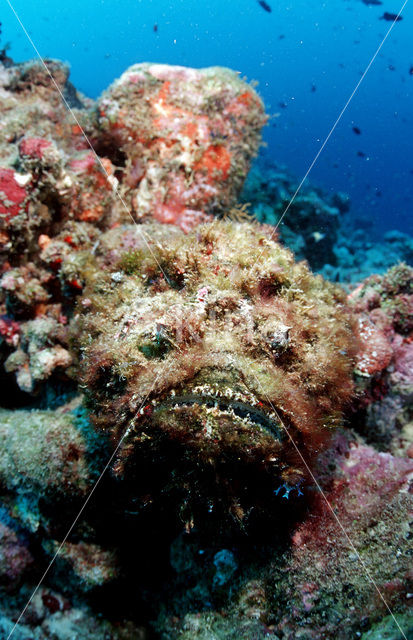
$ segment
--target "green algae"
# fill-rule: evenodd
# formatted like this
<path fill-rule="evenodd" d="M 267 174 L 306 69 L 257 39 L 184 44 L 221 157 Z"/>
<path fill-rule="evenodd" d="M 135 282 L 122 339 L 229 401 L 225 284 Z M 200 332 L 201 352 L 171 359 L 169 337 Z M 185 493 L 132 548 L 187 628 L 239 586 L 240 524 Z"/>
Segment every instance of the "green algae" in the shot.
<path fill-rule="evenodd" d="M 372 628 L 361 636 L 360 640 L 406 640 L 413 640 L 413 614 L 399 614 L 395 611 L 394 616 L 399 626 L 397 626 L 392 616 L 387 616 L 377 623 L 372 626 Z M 400 630 L 401 627 L 402 633 Z"/>

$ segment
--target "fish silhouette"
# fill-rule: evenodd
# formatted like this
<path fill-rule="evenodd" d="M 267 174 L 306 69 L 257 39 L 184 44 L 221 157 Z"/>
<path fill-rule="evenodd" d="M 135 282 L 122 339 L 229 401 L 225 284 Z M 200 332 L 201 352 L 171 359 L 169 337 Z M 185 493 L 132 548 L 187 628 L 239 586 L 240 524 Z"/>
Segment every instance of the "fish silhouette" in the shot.
<path fill-rule="evenodd" d="M 378 19 L 383 19 L 383 20 L 395 22 L 400 21 L 403 19 L 402 16 L 401 16 L 397 14 L 386 12 L 384 12 L 383 16 L 382 16 Z"/>
<path fill-rule="evenodd" d="M 264 0 L 258 0 L 258 4 L 267 12 L 271 13 L 272 11 L 272 10 L 269 4 Z"/>

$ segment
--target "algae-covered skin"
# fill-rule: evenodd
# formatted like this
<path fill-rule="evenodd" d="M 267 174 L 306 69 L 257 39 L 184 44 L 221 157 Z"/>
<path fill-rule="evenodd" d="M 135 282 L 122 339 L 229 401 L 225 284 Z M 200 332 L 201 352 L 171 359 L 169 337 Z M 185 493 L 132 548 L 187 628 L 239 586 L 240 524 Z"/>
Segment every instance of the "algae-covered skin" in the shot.
<path fill-rule="evenodd" d="M 177 498 L 190 526 L 194 513 L 229 512 L 241 520 L 247 510 L 268 499 L 283 484 L 281 496 L 298 496 L 308 473 L 292 443 L 292 439 L 309 465 L 322 447 L 331 431 L 340 421 L 340 411 L 352 394 L 353 325 L 341 290 L 312 274 L 304 263 L 295 263 L 292 254 L 270 239 L 268 230 L 254 225 L 214 221 L 187 235 L 177 230 L 172 235 L 166 227 L 142 226 L 151 249 L 135 240 L 135 248 L 125 253 L 109 250 L 111 233 L 116 248 L 122 234 L 117 230 L 106 233 L 106 267 L 91 271 L 73 328 L 74 340 L 79 342 L 81 375 L 89 396 L 89 404 L 97 427 L 111 433 L 115 444 L 123 437 L 114 470 L 129 480 L 138 493 L 169 493 Z M 122 244 L 131 243 L 137 232 L 133 229 L 124 230 Z"/>

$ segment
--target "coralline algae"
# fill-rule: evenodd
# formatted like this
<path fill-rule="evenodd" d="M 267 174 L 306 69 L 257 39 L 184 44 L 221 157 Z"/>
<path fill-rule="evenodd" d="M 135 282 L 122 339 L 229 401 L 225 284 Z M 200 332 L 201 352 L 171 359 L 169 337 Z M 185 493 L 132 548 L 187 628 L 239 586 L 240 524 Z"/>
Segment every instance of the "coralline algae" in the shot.
<path fill-rule="evenodd" d="M 413 298 L 413 269 L 405 264 L 400 263 L 381 276 L 375 275 L 370 277 L 355 289 L 349 297 L 350 301 L 358 316 L 361 340 L 356 362 L 356 378 L 359 398 L 356 417 L 359 428 L 368 442 L 373 444 L 381 450 L 389 451 L 413 458 L 413 344 L 412 338 Z"/>
<path fill-rule="evenodd" d="M 251 158 L 256 155 L 261 139 L 261 130 L 267 119 L 262 102 L 251 86 L 242 81 L 236 73 L 224 68 L 191 69 L 183 67 L 145 63 L 131 66 L 98 100 L 98 128 L 102 147 L 110 156 L 110 149 L 114 147 L 123 157 L 124 164 L 122 190 L 136 217 L 141 220 L 155 217 L 160 222 L 176 224 L 186 231 L 234 204 L 248 171 Z"/>

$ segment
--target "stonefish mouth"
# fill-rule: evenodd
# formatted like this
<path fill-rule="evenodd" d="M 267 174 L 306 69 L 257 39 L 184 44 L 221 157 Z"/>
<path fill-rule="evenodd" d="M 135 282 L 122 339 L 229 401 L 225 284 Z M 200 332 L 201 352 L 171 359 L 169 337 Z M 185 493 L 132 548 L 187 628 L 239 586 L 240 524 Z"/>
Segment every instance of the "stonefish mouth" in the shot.
<path fill-rule="evenodd" d="M 154 412 L 161 412 L 167 410 L 177 410 L 184 407 L 189 408 L 195 405 L 214 410 L 216 414 L 225 415 L 241 419 L 247 427 L 255 426 L 275 438 L 278 442 L 283 442 L 286 437 L 285 428 L 279 417 L 274 411 L 272 407 L 265 406 L 263 402 L 256 399 L 251 395 L 247 396 L 228 387 L 223 389 L 216 388 L 206 385 L 195 387 L 191 392 L 177 394 L 175 391 L 161 401 L 153 400 L 150 406 L 141 409 L 142 415 Z"/>

